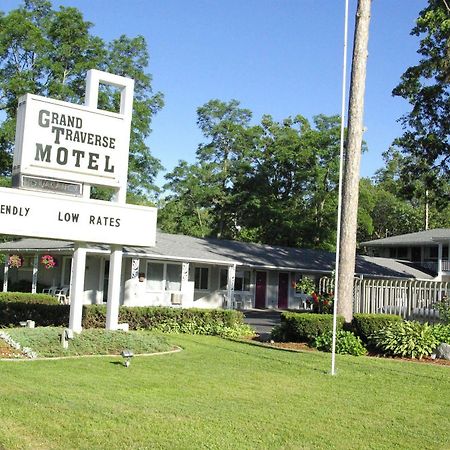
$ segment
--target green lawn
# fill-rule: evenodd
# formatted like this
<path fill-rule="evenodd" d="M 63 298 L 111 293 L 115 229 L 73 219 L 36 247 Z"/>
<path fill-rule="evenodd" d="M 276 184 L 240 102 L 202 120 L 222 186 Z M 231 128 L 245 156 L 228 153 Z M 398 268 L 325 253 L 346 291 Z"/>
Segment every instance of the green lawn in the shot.
<path fill-rule="evenodd" d="M 450 408 L 450 367 L 387 360 L 337 356 L 337 377 L 329 375 L 330 355 L 310 352 L 294 353 L 228 341 L 211 336 L 170 336 L 171 342 L 185 348 L 181 353 L 151 357 L 135 357 L 128 369 L 119 364 L 120 358 L 113 357 L 48 361 L 0 362 L 0 448 L 37 449 L 147 449 L 375 449 L 448 449 L 450 440 L 448 423 Z"/>

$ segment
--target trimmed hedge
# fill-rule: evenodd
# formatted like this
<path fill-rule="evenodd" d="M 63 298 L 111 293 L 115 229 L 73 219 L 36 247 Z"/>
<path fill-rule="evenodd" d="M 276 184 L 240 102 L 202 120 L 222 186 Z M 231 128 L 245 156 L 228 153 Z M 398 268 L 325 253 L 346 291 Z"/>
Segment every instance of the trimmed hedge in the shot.
<path fill-rule="evenodd" d="M 131 330 L 146 329 L 167 329 L 168 332 L 172 328 L 185 330 L 190 329 L 195 334 L 204 334 L 200 332 L 212 326 L 232 327 L 243 324 L 244 316 L 242 312 L 233 310 L 221 310 L 189 309 L 162 307 L 119 307 L 119 322 L 128 323 Z M 106 318 L 106 306 L 102 305 L 90 305 L 84 307 L 83 314 L 83 328 L 97 328 L 105 326 Z"/>
<path fill-rule="evenodd" d="M 20 321 L 34 320 L 37 326 L 67 326 L 69 319 L 70 307 L 67 305 L 60 305 L 57 299 L 47 294 L 38 294 L 14 292 L 5 292 L 0 294 L 0 327 L 5 327 L 18 326 Z"/>
<path fill-rule="evenodd" d="M 178 309 L 166 307 L 119 307 L 119 323 L 129 323 L 130 330 L 151 329 L 169 332 L 179 332 L 195 334 L 218 334 L 231 331 L 228 329 L 243 329 L 244 317 L 243 312 L 232 310 Z M 70 305 L 60 305 L 54 297 L 42 294 L 6 293 L 0 294 L 0 327 L 18 326 L 20 321 L 34 320 L 37 326 L 69 326 Z M 82 328 L 104 328 L 106 321 L 106 305 L 83 305 Z"/>
<path fill-rule="evenodd" d="M 312 343 L 318 336 L 333 330 L 333 314 L 294 313 L 290 312 L 284 312 L 281 316 L 281 329 L 285 340 L 293 342 L 305 342 Z M 337 316 L 337 329 L 343 329 L 344 319 L 342 316 Z"/>
<path fill-rule="evenodd" d="M 59 305 L 58 299 L 50 295 L 46 294 L 42 294 L 15 292 L 0 292 L 0 302 L 16 302 L 32 304 L 47 304 Z"/>
<path fill-rule="evenodd" d="M 357 335 L 362 339 L 364 343 L 372 344 L 371 336 L 378 332 L 380 330 L 389 326 L 389 325 L 403 321 L 403 320 L 399 315 L 387 314 L 366 314 L 356 313 L 353 318 L 352 327 L 356 335 Z"/>

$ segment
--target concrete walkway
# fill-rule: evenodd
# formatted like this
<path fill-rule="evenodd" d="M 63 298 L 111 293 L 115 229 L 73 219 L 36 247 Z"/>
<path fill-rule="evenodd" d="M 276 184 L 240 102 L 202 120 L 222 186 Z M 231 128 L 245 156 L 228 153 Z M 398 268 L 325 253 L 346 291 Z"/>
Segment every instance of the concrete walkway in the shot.
<path fill-rule="evenodd" d="M 280 317 L 282 311 L 265 309 L 253 309 L 249 310 L 242 310 L 245 317 L 244 321 L 256 330 L 256 332 L 262 336 L 269 336 L 271 331 L 273 327 L 280 324 Z"/>

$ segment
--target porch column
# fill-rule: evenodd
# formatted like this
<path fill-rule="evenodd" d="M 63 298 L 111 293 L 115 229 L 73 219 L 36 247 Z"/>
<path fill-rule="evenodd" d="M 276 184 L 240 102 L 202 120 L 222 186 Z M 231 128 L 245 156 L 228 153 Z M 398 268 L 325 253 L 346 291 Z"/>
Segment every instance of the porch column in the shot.
<path fill-rule="evenodd" d="M 227 306 L 228 309 L 233 309 L 234 305 L 234 293 L 235 283 L 236 265 L 233 265 L 228 267 L 228 271 L 227 290 L 227 295 L 228 299 Z"/>
<path fill-rule="evenodd" d="M 442 268 L 443 250 L 443 243 L 439 242 L 441 243 L 438 243 L 438 255 L 437 270 L 438 276 L 442 274 Z"/>
<path fill-rule="evenodd" d="M 131 261 L 131 279 L 134 281 L 138 281 L 139 273 L 140 261 L 141 260 L 137 258 L 133 258 Z"/>
<path fill-rule="evenodd" d="M 32 293 L 36 293 L 37 291 L 37 283 L 38 271 L 39 255 L 37 254 L 35 254 L 33 259 L 32 286 Z"/>
<path fill-rule="evenodd" d="M 9 269 L 8 262 L 7 258 L 5 258 L 4 267 L 4 275 L 3 288 L 3 292 L 7 292 L 8 290 L 8 279 Z"/>
<path fill-rule="evenodd" d="M 74 245 L 74 253 L 72 262 L 71 275 L 70 304 L 69 328 L 73 331 L 78 333 L 82 331 L 82 310 L 84 299 L 84 284 L 86 260 L 86 244 L 77 242 Z"/>
<path fill-rule="evenodd" d="M 181 284 L 181 291 L 183 292 L 185 289 L 189 280 L 189 262 L 183 262 L 182 265 Z"/>
<path fill-rule="evenodd" d="M 121 286 L 122 253 L 123 255 L 122 247 L 118 245 L 111 245 L 110 270 L 109 274 L 107 306 L 106 329 L 111 330 L 118 330 L 118 319 L 120 298 Z"/>

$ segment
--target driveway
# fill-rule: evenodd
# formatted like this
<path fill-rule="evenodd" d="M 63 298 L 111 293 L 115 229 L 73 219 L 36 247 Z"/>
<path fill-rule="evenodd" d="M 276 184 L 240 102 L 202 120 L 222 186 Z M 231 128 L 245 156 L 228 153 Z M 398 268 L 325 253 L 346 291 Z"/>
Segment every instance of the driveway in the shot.
<path fill-rule="evenodd" d="M 281 311 L 273 310 L 264 310 L 253 309 L 249 310 L 243 310 L 244 315 L 245 317 L 244 321 L 248 324 L 255 329 L 258 334 L 267 336 L 271 334 L 270 333 L 273 327 L 280 324 Z"/>

